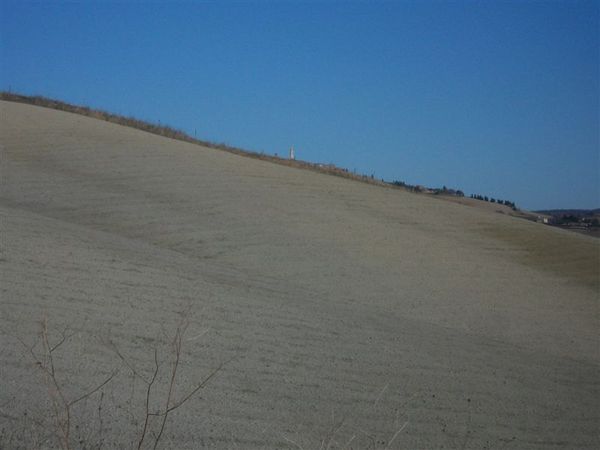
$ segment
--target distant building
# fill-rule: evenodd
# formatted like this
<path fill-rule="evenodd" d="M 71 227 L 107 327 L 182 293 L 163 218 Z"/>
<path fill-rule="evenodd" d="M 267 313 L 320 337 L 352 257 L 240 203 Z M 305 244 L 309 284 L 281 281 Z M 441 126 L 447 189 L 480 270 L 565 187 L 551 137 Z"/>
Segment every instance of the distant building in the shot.
<path fill-rule="evenodd" d="M 295 147 L 291 146 L 289 152 L 289 159 L 291 160 L 295 160 L 295 153 L 294 148 Z"/>

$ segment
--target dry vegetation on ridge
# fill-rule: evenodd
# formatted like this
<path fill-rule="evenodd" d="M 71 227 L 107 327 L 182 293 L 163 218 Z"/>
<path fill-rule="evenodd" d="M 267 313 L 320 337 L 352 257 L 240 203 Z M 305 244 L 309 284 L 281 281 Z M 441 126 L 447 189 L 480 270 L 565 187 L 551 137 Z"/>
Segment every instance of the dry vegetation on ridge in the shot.
<path fill-rule="evenodd" d="M 242 149 L 222 143 L 217 143 L 191 137 L 185 132 L 167 125 L 156 124 L 134 118 L 111 113 L 101 110 L 84 106 L 75 105 L 41 96 L 29 96 L 1 91 L 0 100 L 23 103 L 82 115 L 137 129 L 161 136 L 224 151 L 243 156 L 288 166 L 316 171 L 359 181 L 371 184 L 392 187 L 396 186 L 365 175 L 358 175 L 347 170 L 330 164 L 320 164 L 274 156 Z"/>

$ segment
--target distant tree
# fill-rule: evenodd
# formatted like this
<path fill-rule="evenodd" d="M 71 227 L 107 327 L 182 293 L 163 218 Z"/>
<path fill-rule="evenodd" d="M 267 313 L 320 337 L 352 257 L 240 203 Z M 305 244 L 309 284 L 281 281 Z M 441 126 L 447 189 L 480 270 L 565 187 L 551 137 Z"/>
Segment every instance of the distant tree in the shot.
<path fill-rule="evenodd" d="M 559 218 L 558 222 L 561 224 L 566 224 L 577 223 L 579 222 L 579 218 L 572 214 L 567 214 L 569 215 L 563 215 L 563 216 Z"/>

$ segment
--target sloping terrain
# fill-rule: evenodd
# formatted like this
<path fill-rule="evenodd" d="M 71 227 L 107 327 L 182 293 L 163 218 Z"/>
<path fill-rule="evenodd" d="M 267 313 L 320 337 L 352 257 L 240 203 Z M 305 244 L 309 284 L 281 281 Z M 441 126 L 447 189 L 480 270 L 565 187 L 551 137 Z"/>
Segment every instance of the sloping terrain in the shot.
<path fill-rule="evenodd" d="M 598 448 L 600 407 L 599 274 L 600 241 L 468 206 L 255 160 L 72 114 L 16 103 L 0 102 L 0 252 L 0 407 L 1 441 L 5 447 L 57 447 L 60 435 L 51 402 L 56 389 L 33 360 L 45 357 L 39 341 L 40 320 L 47 321 L 49 345 L 60 344 L 52 354 L 58 383 L 67 399 L 77 399 L 116 373 L 104 387 L 73 406 L 70 439 L 74 446 L 137 447 L 145 416 L 146 383 L 153 375 L 155 348 L 160 365 L 149 409 L 163 408 L 170 384 L 169 367 L 175 353 L 168 344 L 182 321 L 187 324 L 174 390 L 175 402 L 224 363 L 204 387 L 169 415 L 159 444 L 166 448 L 479 448 Z M 162 417 L 152 416 L 146 445 L 153 444 Z"/>

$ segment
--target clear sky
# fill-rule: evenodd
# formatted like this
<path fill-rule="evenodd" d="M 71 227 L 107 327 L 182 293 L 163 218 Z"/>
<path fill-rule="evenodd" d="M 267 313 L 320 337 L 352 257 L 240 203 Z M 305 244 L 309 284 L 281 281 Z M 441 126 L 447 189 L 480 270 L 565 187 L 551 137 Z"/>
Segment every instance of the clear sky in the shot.
<path fill-rule="evenodd" d="M 294 144 L 298 159 L 329 163 L 378 177 L 435 187 L 447 186 L 513 201 L 527 209 L 600 207 L 599 54 L 599 1 L 499 2 L 495 1 L 299 2 L 11 2 L 0 0 L 0 89 L 27 94 L 38 94 L 174 126 L 202 138 L 258 151 L 283 154 Z"/>

